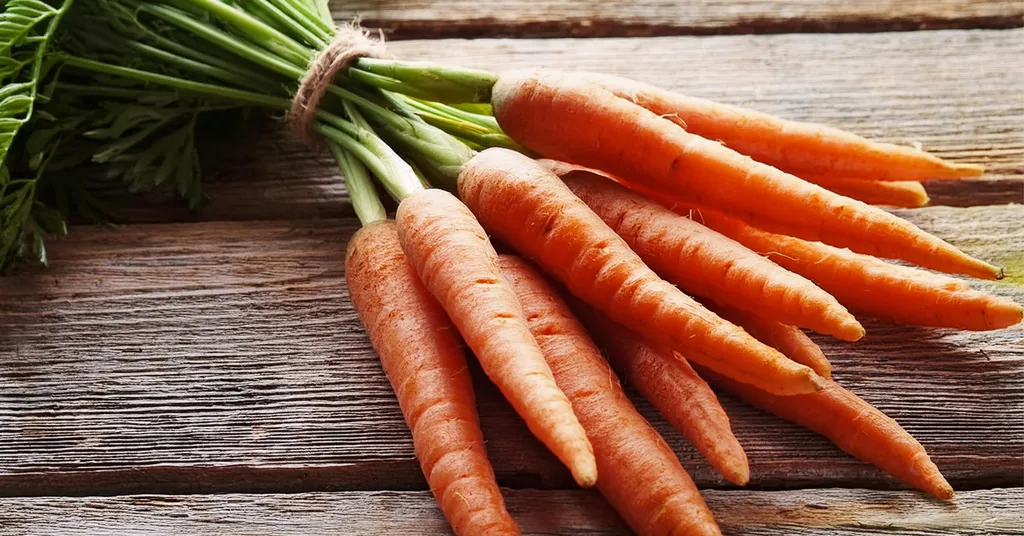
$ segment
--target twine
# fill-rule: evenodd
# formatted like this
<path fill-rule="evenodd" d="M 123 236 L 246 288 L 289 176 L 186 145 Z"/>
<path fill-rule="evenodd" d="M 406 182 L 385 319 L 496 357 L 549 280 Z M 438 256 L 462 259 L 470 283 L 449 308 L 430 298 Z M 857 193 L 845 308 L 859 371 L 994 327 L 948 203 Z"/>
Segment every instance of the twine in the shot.
<path fill-rule="evenodd" d="M 316 148 L 317 142 L 312 129 L 317 108 L 326 91 L 333 83 L 337 73 L 344 71 L 352 62 L 361 57 L 389 57 L 382 39 L 371 38 L 367 30 L 354 23 L 338 27 L 334 40 L 315 57 L 302 80 L 293 100 L 289 116 L 291 127 L 296 136 L 308 146 Z"/>

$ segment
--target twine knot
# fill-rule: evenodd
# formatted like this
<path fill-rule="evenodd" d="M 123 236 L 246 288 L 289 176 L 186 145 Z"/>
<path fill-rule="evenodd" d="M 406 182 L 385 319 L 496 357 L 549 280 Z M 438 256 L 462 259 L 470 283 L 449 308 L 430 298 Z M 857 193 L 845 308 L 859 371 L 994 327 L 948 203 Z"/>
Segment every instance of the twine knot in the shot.
<path fill-rule="evenodd" d="M 345 70 L 352 62 L 361 57 L 389 57 L 382 39 L 372 38 L 367 30 L 354 23 L 341 26 L 337 29 L 334 40 L 315 57 L 302 80 L 292 102 L 289 118 L 292 129 L 296 136 L 308 146 L 314 147 L 318 144 L 311 128 L 315 118 L 315 114 L 321 100 L 339 72 Z"/>

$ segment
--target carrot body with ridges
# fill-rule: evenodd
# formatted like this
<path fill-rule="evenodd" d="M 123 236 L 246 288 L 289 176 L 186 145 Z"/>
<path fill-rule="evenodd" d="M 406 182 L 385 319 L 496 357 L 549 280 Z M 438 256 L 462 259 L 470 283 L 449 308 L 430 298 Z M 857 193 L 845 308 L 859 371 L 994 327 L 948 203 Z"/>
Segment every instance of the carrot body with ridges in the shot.
<path fill-rule="evenodd" d="M 744 309 L 753 309 L 787 323 L 805 327 L 849 341 L 859 340 L 864 334 L 864 328 L 838 301 L 806 279 L 782 268 L 735 241 L 666 208 L 657 202 L 617 184 L 607 178 L 581 171 L 574 171 L 561 177 L 567 186 L 616 232 L 655 272 L 690 294 L 713 298 L 718 302 Z"/>
<path fill-rule="evenodd" d="M 636 410 L 623 391 L 616 377 L 585 330 L 553 288 L 537 271 L 519 258 L 502 255 L 500 262 L 503 272 L 515 291 L 529 321 L 530 327 L 548 362 L 560 387 L 569 398 L 594 447 L 600 477 L 596 487 L 635 531 L 642 535 L 721 535 L 718 527 L 692 480 L 660 436 Z"/>
<path fill-rule="evenodd" d="M 891 264 L 874 258 L 823 244 L 771 233 L 755 228 L 711 210 L 691 211 L 694 219 L 764 255 L 785 268 L 806 277 L 830 293 L 850 309 L 880 318 L 911 325 L 976 330 L 1000 329 L 1019 323 L 1024 315 L 1024 308 L 1009 299 L 974 290 L 959 280 L 913 268 Z"/>
<path fill-rule="evenodd" d="M 458 180 L 459 195 L 489 231 L 530 259 L 534 260 L 578 297 L 646 337 L 674 349 L 699 348 L 709 356 L 706 364 L 728 376 L 782 394 L 814 391 L 821 379 L 808 368 L 794 363 L 748 335 L 739 328 L 721 319 L 652 272 L 625 243 L 554 175 L 527 157 L 509 150 L 492 148 L 478 154 L 463 168 Z"/>
<path fill-rule="evenodd" d="M 807 174 L 799 174 L 800 178 L 818 185 L 835 193 L 875 205 L 883 205 L 896 207 L 915 208 L 927 206 L 930 200 L 924 187 L 920 182 L 906 181 L 884 181 L 861 179 L 837 178 L 825 176 L 814 176 Z"/>
<path fill-rule="evenodd" d="M 615 370 L 659 411 L 665 419 L 684 435 L 710 464 L 729 481 L 741 486 L 749 482 L 749 466 L 746 454 L 732 432 L 728 416 L 710 387 L 693 369 L 682 355 L 666 350 L 659 350 L 648 344 L 631 331 L 615 323 L 592 308 L 577 301 L 572 307 L 602 349 Z"/>
<path fill-rule="evenodd" d="M 727 306 L 705 301 L 706 305 L 720 316 L 741 327 L 757 339 L 777 349 L 795 362 L 808 366 L 823 378 L 831 379 L 831 365 L 818 345 L 811 340 L 805 333 L 795 326 L 784 324 L 764 315 Z"/>
<path fill-rule="evenodd" d="M 362 228 L 350 240 L 346 257 L 346 278 L 351 298 L 392 385 L 412 435 L 416 453 L 429 486 L 457 535 L 518 535 L 519 531 L 507 511 L 486 452 L 476 410 L 473 389 L 459 338 L 443 310 L 422 285 L 401 250 L 394 221 L 379 221 Z"/>
<path fill-rule="evenodd" d="M 441 190 L 422 190 L 407 197 L 400 203 L 397 213 L 398 234 L 404 251 L 425 286 L 440 303 L 480 362 L 483 369 L 527 424 L 528 428 L 569 468 L 580 485 L 592 486 L 597 478 L 596 467 L 591 446 L 566 397 L 558 388 L 542 353 L 531 334 L 515 295 L 502 276 L 497 263 L 497 255 L 479 224 L 467 208 L 452 195 Z"/>
<path fill-rule="evenodd" d="M 724 377 L 710 370 L 694 365 L 699 373 L 706 379 L 750 404 L 823 435 L 852 456 L 872 464 L 911 486 L 945 500 L 953 498 L 953 490 L 930 459 L 923 446 L 895 421 L 835 382 L 829 380 L 826 388 L 816 393 L 786 397 L 775 396 Z"/>
<path fill-rule="evenodd" d="M 818 124 L 786 120 L 749 109 L 687 96 L 624 78 L 594 73 L 578 73 L 583 77 L 595 82 L 604 88 L 657 114 L 677 118 L 689 132 L 719 142 L 758 161 L 799 176 L 806 173 L 888 181 L 918 181 L 928 179 L 960 179 L 980 176 L 983 170 L 982 166 L 948 162 L 924 151 L 914 148 L 872 141 L 848 132 Z"/>
<path fill-rule="evenodd" d="M 617 96 L 595 84 L 561 73 L 515 72 L 504 74 L 493 87 L 492 103 L 496 117 L 504 131 L 522 145 L 545 156 L 599 169 L 698 206 L 712 207 L 737 217 L 805 238 L 820 241 L 882 257 L 897 258 L 938 270 L 994 279 L 1002 277 L 1001 269 L 969 256 L 944 241 L 879 208 L 838 195 L 738 153 L 718 143 L 690 133 L 673 122 Z"/>

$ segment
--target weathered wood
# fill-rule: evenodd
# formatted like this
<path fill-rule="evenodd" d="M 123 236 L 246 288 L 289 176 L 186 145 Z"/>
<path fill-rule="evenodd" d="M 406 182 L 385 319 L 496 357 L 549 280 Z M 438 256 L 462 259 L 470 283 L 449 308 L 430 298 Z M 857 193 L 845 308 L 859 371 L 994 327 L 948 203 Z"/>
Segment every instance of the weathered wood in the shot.
<path fill-rule="evenodd" d="M 52 245 L 52 268 L 0 280 L 0 495 L 369 489 L 422 489 L 424 485 L 397 403 L 348 301 L 343 278 L 343 247 L 357 223 L 347 219 L 139 225 L 113 230 L 79 227 L 70 239 Z M 904 328 L 868 321 L 869 337 L 854 345 L 821 339 L 841 382 L 901 422 L 922 441 L 951 482 L 960 489 L 1019 484 L 1024 465 L 1024 356 L 1020 327 L 986 334 Z M 754 487 L 839 486 L 891 487 L 899 485 L 868 465 L 852 460 L 820 437 L 725 398 L 738 437 L 749 451 Z M 900 213 L 977 255 L 1008 267 L 1008 279 L 976 285 L 1024 302 L 1024 266 L 1020 258 L 1024 205 L 1000 207 L 932 208 Z M 477 386 L 488 448 L 502 484 L 515 487 L 565 487 L 572 483 L 566 471 L 537 443 L 484 379 Z M 725 486 L 688 444 L 644 403 L 638 403 L 702 486 Z"/>
<path fill-rule="evenodd" d="M 53 535 L 144 533 L 151 536 L 214 533 L 221 535 L 362 535 L 399 534 L 407 536 L 449 534 L 449 529 L 429 492 L 380 491 L 259 495 L 149 495 L 77 498 L 51 497 L 6 499 L 0 503 L 0 524 L 7 534 L 37 534 L 40 528 Z M 905 536 L 1002 536 L 1024 533 L 1024 488 L 959 492 L 955 505 L 932 500 L 912 492 L 887 492 L 840 489 L 823 489 L 774 492 L 752 491 L 704 491 L 704 496 L 725 533 L 734 536 L 855 536 L 878 535 Z M 524 535 L 626 535 L 631 533 L 596 492 L 577 490 L 505 490 L 506 500 Z"/>
<path fill-rule="evenodd" d="M 945 31 L 884 34 L 684 37 L 642 39 L 408 41 L 391 44 L 397 56 L 420 59 L 431 58 L 469 66 L 494 69 L 541 65 L 555 68 L 601 70 L 641 79 L 669 88 L 730 103 L 741 104 L 789 118 L 834 124 L 874 138 L 904 143 L 917 142 L 943 156 L 988 165 L 987 181 L 927 183 L 933 203 L 963 206 L 1024 201 L 1024 132 L 1018 127 L 1024 119 L 1024 61 L 1024 31 Z M 231 220 L 278 218 L 339 217 L 352 215 L 338 172 L 326 155 L 315 157 L 270 120 L 246 130 L 246 141 L 225 142 L 205 151 L 205 165 L 213 201 L 200 215 L 188 214 L 172 195 L 116 196 L 115 202 L 132 221 Z"/>
<path fill-rule="evenodd" d="M 441 37 L 577 37 L 642 36 L 729 33 L 856 32 L 953 28 L 1003 28 L 1020 26 L 1024 10 L 1019 3 L 1007 0 L 918 0 L 845 2 L 841 0 L 787 0 L 772 2 L 761 0 L 703 0 L 699 2 L 676 2 L 664 0 L 636 0 L 625 2 L 594 0 L 571 2 L 548 0 L 479 1 L 475 0 L 337 0 L 331 3 L 335 18 L 348 21 L 359 15 L 366 26 L 383 28 L 389 36 L 400 39 Z"/>

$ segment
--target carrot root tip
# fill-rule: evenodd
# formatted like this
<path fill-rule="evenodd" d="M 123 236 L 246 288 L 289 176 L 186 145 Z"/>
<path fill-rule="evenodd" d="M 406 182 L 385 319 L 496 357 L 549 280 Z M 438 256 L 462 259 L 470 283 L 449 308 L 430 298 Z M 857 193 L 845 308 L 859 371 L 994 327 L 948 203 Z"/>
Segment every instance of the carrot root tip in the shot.
<path fill-rule="evenodd" d="M 749 465 L 745 463 L 741 464 L 737 462 L 727 467 L 722 467 L 722 473 L 725 478 L 732 483 L 738 486 L 746 486 L 750 479 Z"/>
<path fill-rule="evenodd" d="M 935 489 L 931 490 L 931 493 L 936 497 L 942 500 L 950 501 L 954 498 L 955 492 L 951 485 L 946 480 L 940 476 L 941 482 L 936 484 Z"/>
<path fill-rule="evenodd" d="M 598 478 L 598 473 L 596 464 L 596 460 L 592 455 L 587 459 L 578 459 L 571 470 L 574 479 L 581 488 L 591 488 L 596 485 Z"/>
<path fill-rule="evenodd" d="M 866 332 L 865 328 L 857 321 L 853 319 L 849 319 L 844 321 L 839 327 L 837 337 L 842 340 L 850 342 L 854 342 L 859 340 L 865 336 Z"/>

